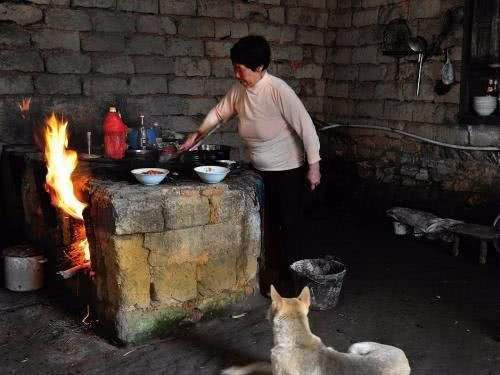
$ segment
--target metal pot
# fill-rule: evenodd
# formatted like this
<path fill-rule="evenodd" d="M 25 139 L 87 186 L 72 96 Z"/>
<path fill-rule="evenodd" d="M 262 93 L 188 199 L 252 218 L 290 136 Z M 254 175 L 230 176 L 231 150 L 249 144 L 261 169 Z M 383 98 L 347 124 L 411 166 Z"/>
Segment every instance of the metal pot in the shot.
<path fill-rule="evenodd" d="M 230 153 L 231 147 L 223 145 L 203 144 L 192 150 L 183 153 L 179 155 L 179 162 L 183 164 L 196 164 L 200 163 L 204 164 L 217 161 L 215 160 L 228 159 L 230 158 Z"/>
<path fill-rule="evenodd" d="M 33 248 L 23 245 L 5 249 L 3 254 L 4 258 L 4 271 L 5 287 L 12 291 L 31 291 L 39 289 L 43 287 L 44 275 L 44 264 L 48 261 L 43 255 L 39 255 Z"/>

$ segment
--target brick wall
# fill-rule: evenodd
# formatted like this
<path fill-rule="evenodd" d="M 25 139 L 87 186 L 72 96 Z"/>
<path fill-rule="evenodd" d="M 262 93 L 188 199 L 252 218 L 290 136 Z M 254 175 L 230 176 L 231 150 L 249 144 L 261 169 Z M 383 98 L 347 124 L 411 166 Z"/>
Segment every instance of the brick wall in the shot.
<path fill-rule="evenodd" d="M 444 56 L 432 57 L 424 63 L 420 96 L 416 96 L 417 65 L 415 56 L 401 58 L 397 75 L 396 58 L 384 55 L 381 46 L 384 27 L 391 20 L 402 17 L 407 20 L 413 36 L 419 35 L 424 37 L 430 42 L 440 31 L 441 19 L 447 10 L 464 2 L 463 1 L 441 0 L 430 1 L 424 0 L 409 0 L 403 1 L 385 0 L 339 1 L 336 9 L 329 21 L 329 30 L 335 34 L 335 40 L 332 47 L 328 49 L 325 71 L 327 82 L 326 91 L 330 105 L 325 107 L 325 112 L 332 118 L 354 122 L 362 121 L 381 125 L 394 124 L 409 130 L 432 124 L 455 123 L 455 116 L 458 112 L 460 86 L 456 83 L 448 94 L 440 96 L 434 93 L 435 82 L 440 76 Z M 458 82 L 460 79 L 460 68 L 462 37 L 462 28 L 458 27 L 443 43 L 443 47 L 452 46 L 451 55 Z"/>
<path fill-rule="evenodd" d="M 413 36 L 420 35 L 431 41 L 440 31 L 442 17 L 448 9 L 465 4 L 463 0 L 338 0 L 336 9 L 328 20 L 329 32 L 336 36 L 328 49 L 324 76 L 326 80 L 325 117 L 331 122 L 389 127 L 441 142 L 463 146 L 500 146 L 499 132 L 496 127 L 470 126 L 458 123 L 457 116 L 459 110 L 461 53 L 463 26 L 457 26 L 441 46 L 454 46 L 451 55 L 457 81 L 447 95 L 439 96 L 434 91 L 435 82 L 440 79 L 444 56 L 432 56 L 424 63 L 420 95 L 416 97 L 417 64 L 415 55 L 401 59 L 397 76 L 397 59 L 382 54 L 382 38 L 384 26 L 393 19 L 401 17 L 407 20 Z M 386 195 L 384 199 L 374 200 L 388 205 L 404 203 L 417 206 L 425 201 L 432 208 L 436 202 L 449 202 L 462 207 L 490 203 L 492 194 L 497 196 L 500 181 L 498 152 L 463 151 L 436 146 L 391 132 L 369 129 L 342 128 L 330 131 L 323 137 L 323 152 L 338 161 L 347 163 L 355 170 L 363 185 L 371 185 L 373 194 Z M 417 193 L 408 196 L 409 191 Z"/>
<path fill-rule="evenodd" d="M 443 57 L 431 57 L 424 65 L 420 97 L 416 97 L 416 56 L 401 59 L 397 76 L 395 58 L 383 55 L 380 44 L 384 25 L 398 17 L 407 18 L 413 35 L 421 35 L 430 41 L 439 31 L 441 18 L 447 9 L 464 4 L 462 0 L 149 0 L 33 0 L 22 2 L 13 1 L 0 3 L 0 143 L 26 142 L 31 140 L 33 123 L 51 111 L 63 113 L 69 119 L 72 145 L 83 144 L 86 130 L 93 130 L 99 144 L 102 117 L 110 105 L 118 104 L 128 125 L 136 126 L 139 112 L 145 112 L 147 124 L 158 120 L 162 127 L 182 131 L 192 131 L 199 122 L 191 116 L 206 113 L 233 82 L 232 69 L 228 55 L 230 46 L 238 39 L 250 33 L 264 35 L 272 44 L 274 61 L 269 70 L 286 80 L 297 92 L 313 115 L 330 121 L 391 127 L 447 143 L 472 146 L 500 145 L 499 132 L 493 127 L 459 125 L 456 120 L 459 98 L 459 83 L 455 84 L 447 95 L 437 96 L 432 88 L 440 75 Z M 348 129 L 321 134 L 324 158 L 339 158 L 354 165 L 357 172 L 364 180 L 379 184 L 472 194 L 495 191 L 500 178 L 497 173 L 499 153 L 465 152 L 433 146 L 391 133 L 365 129 Z M 460 76 L 462 30 L 458 26 L 442 46 L 453 45 L 452 56 L 458 82 Z M 212 141 L 237 147 L 241 157 L 241 147 L 233 122 L 211 137 Z M 24 97 L 32 97 L 31 117 L 24 119 L 20 116 L 18 104 Z"/>
<path fill-rule="evenodd" d="M 318 115 L 322 114 L 326 82 L 323 78 L 323 67 L 326 57 L 326 46 L 333 35 L 327 31 L 329 13 L 337 4 L 331 0 L 261 0 L 255 1 L 217 0 L 33 0 L 22 3 L 14 1 L 0 3 L 0 144 L 31 140 L 32 123 L 51 111 L 61 112 L 69 119 L 73 145 L 84 143 L 86 130 L 94 130 L 100 139 L 100 124 L 109 105 L 118 104 L 129 126 L 136 125 L 139 112 L 144 112 L 148 123 L 159 121 L 162 127 L 182 131 L 194 130 L 198 123 L 189 116 L 207 112 L 234 82 L 228 50 L 236 40 L 249 34 L 263 34 L 272 44 L 274 61 L 270 70 L 289 82 L 302 98 L 310 111 Z M 213 138 L 214 142 L 239 146 L 233 123 Z M 18 106 L 23 97 L 32 97 L 31 119 L 20 118 Z"/>

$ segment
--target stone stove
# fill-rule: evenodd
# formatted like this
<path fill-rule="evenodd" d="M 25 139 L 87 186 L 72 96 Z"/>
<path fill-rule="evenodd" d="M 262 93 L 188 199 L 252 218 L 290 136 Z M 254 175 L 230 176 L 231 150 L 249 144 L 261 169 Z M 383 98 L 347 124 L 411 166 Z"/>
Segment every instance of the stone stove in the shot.
<path fill-rule="evenodd" d="M 84 210 L 85 226 L 90 246 L 92 269 L 89 296 L 91 309 L 106 331 L 123 342 L 136 342 L 161 332 L 168 326 L 195 311 L 207 312 L 218 309 L 255 290 L 261 244 L 260 206 L 259 201 L 261 182 L 257 175 L 250 171 L 242 171 L 215 185 L 208 185 L 190 178 L 177 178 L 153 187 L 143 186 L 116 172 L 116 164 L 80 162 L 73 176 L 75 186 L 89 206 Z M 46 220 L 50 216 L 54 216 L 53 208 L 45 203 L 43 186 L 44 166 L 39 153 L 27 153 L 24 159 L 22 194 L 26 231 L 31 241 L 50 251 L 61 245 L 63 225 L 58 225 L 62 220 Z"/>

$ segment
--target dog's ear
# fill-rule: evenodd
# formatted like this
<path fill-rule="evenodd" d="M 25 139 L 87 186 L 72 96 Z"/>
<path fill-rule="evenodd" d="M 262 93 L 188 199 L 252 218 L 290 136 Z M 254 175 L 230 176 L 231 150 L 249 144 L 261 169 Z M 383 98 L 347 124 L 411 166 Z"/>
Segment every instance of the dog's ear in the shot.
<path fill-rule="evenodd" d="M 308 307 L 310 306 L 311 299 L 310 296 L 310 292 L 309 287 L 305 286 L 298 297 L 296 297 Z"/>
<path fill-rule="evenodd" d="M 270 291 L 271 299 L 272 301 L 279 305 L 280 301 L 281 303 L 282 298 L 276 290 L 272 284 L 270 287 Z"/>

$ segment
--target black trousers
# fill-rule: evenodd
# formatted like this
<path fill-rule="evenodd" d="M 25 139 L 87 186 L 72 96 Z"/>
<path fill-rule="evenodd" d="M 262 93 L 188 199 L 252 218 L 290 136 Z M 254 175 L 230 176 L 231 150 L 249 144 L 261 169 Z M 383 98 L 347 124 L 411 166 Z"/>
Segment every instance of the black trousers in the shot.
<path fill-rule="evenodd" d="M 306 168 L 303 166 L 298 168 L 284 171 L 257 171 L 263 177 L 265 190 L 264 213 L 264 226 L 265 268 L 278 273 L 276 276 L 281 280 L 290 278 L 289 265 L 295 261 L 305 258 L 303 238 L 303 205 L 305 189 L 305 182 Z"/>

